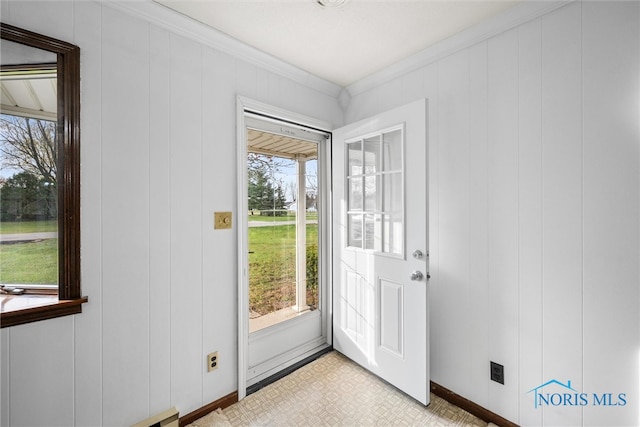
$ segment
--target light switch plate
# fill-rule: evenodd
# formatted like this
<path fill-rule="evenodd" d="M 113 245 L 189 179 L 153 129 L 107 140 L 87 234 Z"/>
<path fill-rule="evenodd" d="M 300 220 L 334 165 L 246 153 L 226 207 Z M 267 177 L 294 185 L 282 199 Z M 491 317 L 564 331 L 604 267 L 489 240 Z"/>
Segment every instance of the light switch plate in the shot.
<path fill-rule="evenodd" d="M 232 226 L 232 212 L 214 212 L 214 229 L 230 229 Z"/>

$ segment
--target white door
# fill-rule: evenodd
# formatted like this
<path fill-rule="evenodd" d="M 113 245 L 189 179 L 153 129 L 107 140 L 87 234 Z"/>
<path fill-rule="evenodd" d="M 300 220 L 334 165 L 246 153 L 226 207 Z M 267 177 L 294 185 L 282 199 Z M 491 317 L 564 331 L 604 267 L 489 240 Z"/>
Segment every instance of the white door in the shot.
<path fill-rule="evenodd" d="M 428 252 L 427 183 L 427 100 L 422 100 L 338 129 L 333 132 L 333 213 L 334 217 L 333 306 L 333 346 L 340 352 L 425 405 L 429 403 L 429 365 L 427 295 Z"/>

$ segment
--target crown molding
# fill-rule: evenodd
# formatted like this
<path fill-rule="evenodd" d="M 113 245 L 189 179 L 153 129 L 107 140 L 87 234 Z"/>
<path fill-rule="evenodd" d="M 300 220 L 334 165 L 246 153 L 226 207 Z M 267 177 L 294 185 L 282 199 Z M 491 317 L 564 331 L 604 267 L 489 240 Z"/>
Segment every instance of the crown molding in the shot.
<path fill-rule="evenodd" d="M 144 20 L 182 36 L 218 50 L 238 59 L 275 73 L 327 95 L 337 98 L 343 88 L 338 85 L 321 78 L 244 43 L 200 22 L 179 13 L 151 0 L 101 0 L 102 4 Z"/>
<path fill-rule="evenodd" d="M 380 85 L 435 62 L 443 58 L 531 20 L 548 13 L 565 5 L 580 0 L 556 0 L 544 1 L 527 0 L 497 15 L 440 42 L 412 56 L 400 61 L 354 83 L 345 88 L 351 97 L 355 96 Z"/>
<path fill-rule="evenodd" d="M 572 2 L 582 0 L 526 0 L 496 16 L 444 40 L 412 56 L 387 67 L 344 88 L 250 46 L 219 31 L 151 0 L 100 0 L 103 4 L 149 22 L 172 32 L 223 52 L 231 56 L 282 76 L 339 100 L 343 109 L 348 105 L 350 98 L 399 77 L 435 62 L 445 57 L 552 11 Z"/>

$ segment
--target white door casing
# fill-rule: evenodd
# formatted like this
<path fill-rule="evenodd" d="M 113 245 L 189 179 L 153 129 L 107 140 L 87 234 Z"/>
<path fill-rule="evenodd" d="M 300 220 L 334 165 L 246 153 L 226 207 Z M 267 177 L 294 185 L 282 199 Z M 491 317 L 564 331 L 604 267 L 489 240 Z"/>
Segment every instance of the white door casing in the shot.
<path fill-rule="evenodd" d="M 333 131 L 333 346 L 340 352 L 425 405 L 429 403 L 429 353 L 427 284 L 428 266 L 427 151 L 427 100 L 423 99 Z M 392 149 L 396 150 L 395 159 L 386 159 Z M 362 153 L 358 160 L 358 149 Z"/>

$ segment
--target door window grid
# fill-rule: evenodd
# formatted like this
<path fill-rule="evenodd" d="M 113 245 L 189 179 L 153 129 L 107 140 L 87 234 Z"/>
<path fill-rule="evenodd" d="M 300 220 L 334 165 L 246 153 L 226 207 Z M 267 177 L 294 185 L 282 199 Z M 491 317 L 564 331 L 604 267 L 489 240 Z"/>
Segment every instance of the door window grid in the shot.
<path fill-rule="evenodd" d="M 403 125 L 388 130 L 351 140 L 346 142 L 347 176 L 347 247 L 397 255 L 403 255 L 404 237 L 403 168 L 403 147 L 404 139 Z"/>

